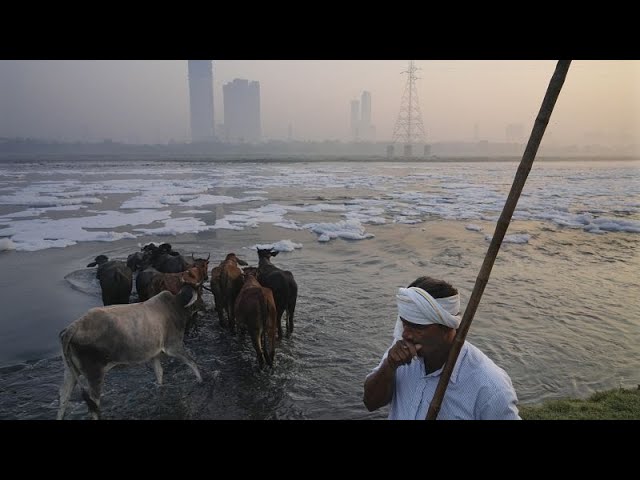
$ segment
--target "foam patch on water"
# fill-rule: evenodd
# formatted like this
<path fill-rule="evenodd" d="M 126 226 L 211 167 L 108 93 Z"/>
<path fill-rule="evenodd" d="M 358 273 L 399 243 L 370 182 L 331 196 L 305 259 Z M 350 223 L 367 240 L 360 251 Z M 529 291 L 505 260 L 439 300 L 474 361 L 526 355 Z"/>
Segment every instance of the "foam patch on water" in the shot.
<path fill-rule="evenodd" d="M 467 224 L 466 226 L 465 224 L 465 229 L 472 231 L 482 231 L 482 227 L 479 226 L 475 224 Z"/>
<path fill-rule="evenodd" d="M 523 244 L 527 244 L 530 239 L 530 234 L 512 234 L 510 235 L 505 235 L 502 243 Z M 493 235 L 488 234 L 484 236 L 486 241 L 491 242 Z"/>
<path fill-rule="evenodd" d="M 296 243 L 288 239 L 284 239 L 272 244 L 257 244 L 250 247 L 244 247 L 254 251 L 258 249 L 268 249 L 275 250 L 279 252 L 290 252 L 299 249 L 303 248 L 303 244 Z"/>
<path fill-rule="evenodd" d="M 0 251 L 16 250 L 16 247 L 12 240 L 8 238 L 1 238 L 0 241 Z"/>
<path fill-rule="evenodd" d="M 147 163 L 107 162 L 97 167 L 79 170 L 77 164 L 61 163 L 53 165 L 13 165 L 12 171 L 0 170 L 0 205 L 29 208 L 0 216 L 0 236 L 9 236 L 17 250 L 67 246 L 77 242 L 135 237 L 143 234 L 174 235 L 220 229 L 244 230 L 267 223 L 286 230 L 308 229 L 317 234 L 320 242 L 335 238 L 356 239 L 371 238 L 362 225 L 378 225 L 386 229 L 398 224 L 416 224 L 441 219 L 466 222 L 467 230 L 482 231 L 473 221 L 480 220 L 495 223 L 504 205 L 515 171 L 515 164 L 448 164 L 444 170 L 440 165 L 412 164 L 407 175 L 396 174 L 397 169 L 407 169 L 407 165 L 365 164 L 330 165 L 290 164 L 285 165 L 252 163 L 211 165 L 195 163 Z M 629 181 L 638 171 L 634 162 L 601 163 L 579 172 L 574 165 L 543 164 L 531 174 L 513 216 L 515 220 L 544 221 L 562 228 L 581 230 L 586 234 L 621 233 L 640 234 L 640 183 Z M 243 205 L 220 218 L 218 208 L 215 224 L 210 224 L 192 217 L 214 213 L 210 206 Z M 291 198 L 293 205 L 270 203 L 266 192 L 278 192 L 278 197 L 287 198 L 289 188 L 302 190 L 301 198 Z M 54 176 L 66 175 L 72 178 L 29 181 L 29 175 Z M 300 224 L 289 216 L 304 213 L 306 223 L 318 214 L 317 223 Z M 46 215 L 53 210 L 58 218 L 68 211 L 72 218 L 51 220 Z M 344 223 L 324 223 L 332 213 L 342 217 Z M 114 195 L 125 195 L 120 203 L 112 207 Z M 117 212 L 101 210 L 106 202 Z M 322 195 L 309 195 L 305 192 L 321 190 Z M 355 191 L 354 195 L 344 196 L 344 189 Z M 342 189 L 338 196 L 332 195 L 332 189 Z"/>
<path fill-rule="evenodd" d="M 374 235 L 369 233 L 365 233 L 365 230 L 361 223 L 357 220 L 347 220 L 334 223 L 312 223 L 304 225 L 303 228 L 308 228 L 313 232 L 318 234 L 318 242 L 327 242 L 333 239 L 340 238 L 351 240 L 361 240 L 375 237 Z"/>

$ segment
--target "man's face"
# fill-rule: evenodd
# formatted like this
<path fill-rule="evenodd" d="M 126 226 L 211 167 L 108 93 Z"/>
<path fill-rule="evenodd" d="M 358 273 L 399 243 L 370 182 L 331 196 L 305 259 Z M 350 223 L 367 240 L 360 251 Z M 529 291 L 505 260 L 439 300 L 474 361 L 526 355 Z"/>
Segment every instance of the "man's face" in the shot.
<path fill-rule="evenodd" d="M 427 357 L 442 348 L 445 343 L 445 331 L 439 325 L 435 324 L 422 325 L 409 322 L 405 320 L 401 317 L 403 328 L 402 337 L 405 341 L 413 343 L 415 345 L 420 345 L 421 349 L 417 352 L 420 357 Z"/>

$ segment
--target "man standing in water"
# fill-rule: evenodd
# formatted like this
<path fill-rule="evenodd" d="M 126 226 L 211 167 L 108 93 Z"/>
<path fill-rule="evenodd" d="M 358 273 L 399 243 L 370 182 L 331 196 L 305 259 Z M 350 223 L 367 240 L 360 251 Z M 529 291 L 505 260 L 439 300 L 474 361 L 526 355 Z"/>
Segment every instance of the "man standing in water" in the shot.
<path fill-rule="evenodd" d="M 385 353 L 380 363 L 365 379 L 363 401 L 369 412 L 391 403 L 389 419 L 425 419 L 430 404 L 461 320 L 459 295 L 457 290 L 446 282 L 428 277 L 419 277 L 407 288 L 400 288 L 397 295 L 398 316 L 394 333 L 394 343 Z M 437 419 L 520 419 L 517 407 L 517 397 L 508 374 L 471 343 L 465 341 L 454 367 Z"/>

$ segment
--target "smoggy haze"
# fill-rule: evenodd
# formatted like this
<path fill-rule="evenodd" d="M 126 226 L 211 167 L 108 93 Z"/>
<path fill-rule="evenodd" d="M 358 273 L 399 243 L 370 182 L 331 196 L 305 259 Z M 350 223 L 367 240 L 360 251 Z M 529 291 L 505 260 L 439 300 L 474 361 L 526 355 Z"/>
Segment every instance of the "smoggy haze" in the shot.
<path fill-rule="evenodd" d="M 48 61 L 0 61 L 0 137 L 28 137 L 72 141 L 100 141 L 106 138 L 128 143 L 160 143 L 190 141 L 187 61 Z M 367 61 L 213 61 L 215 127 L 223 122 L 222 85 L 238 77 L 260 81 L 262 140 L 287 139 L 289 124 L 295 140 L 350 140 L 350 100 L 359 99 L 363 90 L 371 92 L 371 117 L 380 142 L 391 138 L 406 80 L 407 60 Z M 427 142 L 487 140 L 491 142 L 506 142 L 506 127 L 510 124 L 523 125 L 523 143 L 528 137 L 557 61 L 415 61 L 419 68 L 417 85 Z M 545 143 L 560 145 L 608 145 L 616 148 L 640 144 L 640 61 L 573 61 L 545 137 Z"/>

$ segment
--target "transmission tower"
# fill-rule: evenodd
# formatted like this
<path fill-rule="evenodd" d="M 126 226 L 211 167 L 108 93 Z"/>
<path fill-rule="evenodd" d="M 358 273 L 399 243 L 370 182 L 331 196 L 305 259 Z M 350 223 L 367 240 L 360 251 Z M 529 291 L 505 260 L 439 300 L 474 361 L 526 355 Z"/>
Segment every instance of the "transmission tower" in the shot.
<path fill-rule="evenodd" d="M 401 101 L 400 111 L 394 129 L 392 140 L 394 145 L 398 142 L 404 143 L 404 156 L 411 156 L 413 144 L 425 144 L 425 135 L 419 103 L 416 85 L 416 71 L 418 70 L 413 61 L 409 61 L 409 69 L 401 74 L 408 74 L 407 81 Z"/>

